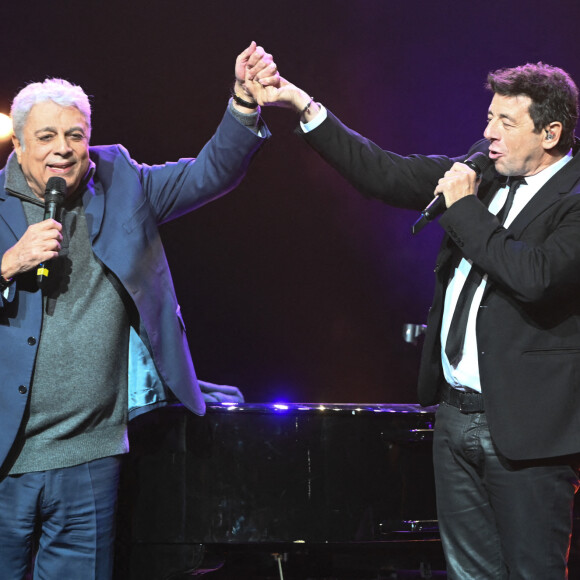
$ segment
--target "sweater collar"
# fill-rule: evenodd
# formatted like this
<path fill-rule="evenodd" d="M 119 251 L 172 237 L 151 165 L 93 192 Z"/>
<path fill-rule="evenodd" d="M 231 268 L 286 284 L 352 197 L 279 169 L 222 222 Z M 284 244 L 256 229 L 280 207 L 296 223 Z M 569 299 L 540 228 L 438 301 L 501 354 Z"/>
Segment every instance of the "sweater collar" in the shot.
<path fill-rule="evenodd" d="M 34 194 L 27 182 L 16 156 L 14 150 L 9 156 L 7 162 L 5 176 L 6 174 L 5 189 L 11 195 L 17 197 L 24 201 L 43 207 L 46 204 Z M 84 192 L 95 171 L 95 163 L 90 159 L 88 171 L 74 194 L 66 200 L 66 206 Z"/>

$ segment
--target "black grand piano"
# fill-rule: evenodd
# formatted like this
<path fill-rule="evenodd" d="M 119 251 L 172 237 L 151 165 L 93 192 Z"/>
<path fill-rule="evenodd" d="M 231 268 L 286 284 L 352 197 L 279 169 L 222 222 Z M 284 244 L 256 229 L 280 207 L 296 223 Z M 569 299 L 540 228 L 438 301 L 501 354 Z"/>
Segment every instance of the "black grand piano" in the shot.
<path fill-rule="evenodd" d="M 135 419 L 130 426 L 131 451 L 123 472 L 119 501 L 119 520 L 115 580 L 182 580 L 206 573 L 211 580 L 344 578 L 360 580 L 367 578 L 446 578 L 437 527 L 431 452 L 435 409 L 403 404 L 379 405 L 333 404 L 212 404 L 204 417 L 195 416 L 179 405 L 158 409 Z M 570 559 L 570 579 L 580 579 L 580 507 L 578 499 Z"/>
<path fill-rule="evenodd" d="M 352 578 L 376 578 L 382 569 L 386 578 L 398 578 L 397 570 L 416 570 L 416 578 L 433 578 L 444 566 L 437 530 L 431 451 L 434 410 L 413 405 L 297 404 L 209 404 L 206 416 L 199 418 L 177 405 L 153 411 L 134 420 L 130 429 L 131 449 L 121 485 L 118 568 L 116 578 L 124 580 L 178 580 L 206 573 L 217 580 L 232 561 L 240 572 L 227 578 L 283 578 L 312 578 L 338 576 L 337 570 L 352 570 Z"/>

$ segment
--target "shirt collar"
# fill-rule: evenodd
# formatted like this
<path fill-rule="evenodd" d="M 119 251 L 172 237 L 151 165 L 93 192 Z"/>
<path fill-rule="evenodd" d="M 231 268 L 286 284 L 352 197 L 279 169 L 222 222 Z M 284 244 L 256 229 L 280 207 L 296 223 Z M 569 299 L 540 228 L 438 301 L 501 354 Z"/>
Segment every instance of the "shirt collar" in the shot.
<path fill-rule="evenodd" d="M 572 149 L 566 155 L 559 160 L 538 173 L 537 174 L 525 177 L 526 184 L 534 191 L 539 191 L 548 180 L 552 177 L 572 159 Z"/>

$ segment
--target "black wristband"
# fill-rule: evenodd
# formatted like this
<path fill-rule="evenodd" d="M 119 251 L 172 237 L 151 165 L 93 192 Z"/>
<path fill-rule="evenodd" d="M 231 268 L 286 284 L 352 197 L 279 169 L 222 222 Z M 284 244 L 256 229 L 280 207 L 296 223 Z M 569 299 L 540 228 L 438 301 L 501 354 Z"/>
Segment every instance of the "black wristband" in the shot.
<path fill-rule="evenodd" d="M 0 292 L 2 292 L 6 289 L 13 283 L 14 279 L 13 278 L 7 279 L 3 277 L 5 276 L 0 275 Z"/>
<path fill-rule="evenodd" d="M 234 90 L 232 88 L 231 95 L 233 99 L 237 104 L 246 108 L 252 109 L 256 109 L 258 107 L 258 103 L 256 102 L 250 102 L 245 100 L 238 96 Z"/>

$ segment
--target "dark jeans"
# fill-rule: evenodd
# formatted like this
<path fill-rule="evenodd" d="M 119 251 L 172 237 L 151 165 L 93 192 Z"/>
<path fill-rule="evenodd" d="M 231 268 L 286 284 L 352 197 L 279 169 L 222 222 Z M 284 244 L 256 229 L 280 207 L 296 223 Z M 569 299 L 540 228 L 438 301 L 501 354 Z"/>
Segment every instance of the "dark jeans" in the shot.
<path fill-rule="evenodd" d="M 496 448 L 491 438 L 485 413 L 464 414 L 454 407 L 442 402 L 437 411 L 434 438 L 434 461 L 438 517 L 443 546 L 447 562 L 449 580 L 564 580 L 567 576 L 567 559 L 570 543 L 574 494 L 579 487 L 578 456 L 539 461 L 511 461 L 502 456 Z"/>
<path fill-rule="evenodd" d="M 72 467 L 5 477 L 0 482 L 0 578 L 14 580 L 24 579 L 33 556 L 32 551 L 37 543 L 38 549 L 34 570 L 34 580 L 110 580 L 112 574 L 116 500 L 121 459 L 117 457 L 109 457 Z"/>

